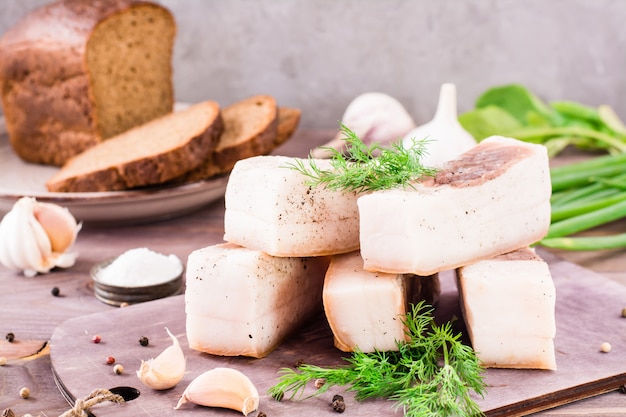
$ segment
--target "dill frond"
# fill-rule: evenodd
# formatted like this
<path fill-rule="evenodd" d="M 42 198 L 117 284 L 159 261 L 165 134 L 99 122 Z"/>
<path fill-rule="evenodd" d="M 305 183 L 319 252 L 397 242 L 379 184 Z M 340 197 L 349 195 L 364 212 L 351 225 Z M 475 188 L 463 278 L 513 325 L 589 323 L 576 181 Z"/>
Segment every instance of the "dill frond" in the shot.
<path fill-rule="evenodd" d="M 321 169 L 314 159 L 310 157 L 306 161 L 300 160 L 288 166 L 304 174 L 308 179 L 307 184 L 311 186 L 323 186 L 332 190 L 338 190 L 360 192 L 380 190 L 410 186 L 411 182 L 416 180 L 423 176 L 432 176 L 436 174 L 436 169 L 425 166 L 420 162 L 426 151 L 427 140 L 416 140 L 410 148 L 405 148 L 400 141 L 387 147 L 374 143 L 366 146 L 356 133 L 341 123 L 341 132 L 345 135 L 346 149 L 345 154 L 333 148 L 322 148 L 329 150 L 332 155 L 330 159 L 331 169 Z"/>
<path fill-rule="evenodd" d="M 396 402 L 395 407 L 403 407 L 406 417 L 481 416 L 482 412 L 470 395 L 472 391 L 481 396 L 486 392 L 482 374 L 483 370 L 472 348 L 462 344 L 460 334 L 453 334 L 451 322 L 439 326 L 434 323 L 433 308 L 421 302 L 411 307 L 404 320 L 410 340 L 398 342 L 398 351 L 365 353 L 356 350 L 347 360 L 347 365 L 334 368 L 326 368 L 305 364 L 295 370 L 286 368 L 279 371 L 279 382 L 268 391 L 274 399 L 282 399 L 285 394 L 290 393 L 289 399 L 300 399 L 307 384 L 317 380 L 325 381 L 313 395 L 321 395 L 334 385 L 346 386 L 348 391 L 354 391 L 356 400 L 361 401 L 371 398 L 386 398 Z"/>

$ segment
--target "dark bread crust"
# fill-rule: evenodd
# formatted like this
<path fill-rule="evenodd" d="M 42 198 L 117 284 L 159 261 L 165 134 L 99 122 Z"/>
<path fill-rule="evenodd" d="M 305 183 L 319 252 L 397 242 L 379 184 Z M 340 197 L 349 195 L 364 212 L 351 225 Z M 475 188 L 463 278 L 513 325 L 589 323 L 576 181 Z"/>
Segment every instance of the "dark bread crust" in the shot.
<path fill-rule="evenodd" d="M 141 8 L 149 8 L 169 17 L 175 28 L 172 14 L 161 6 L 146 1 L 124 0 L 92 1 L 66 0 L 49 4 L 31 12 L 6 33 L 0 40 L 0 92 L 10 142 L 19 157 L 30 162 L 55 165 L 61 165 L 69 158 L 106 139 L 98 130 L 98 115 L 86 59 L 87 45 L 96 27 L 114 16 Z M 171 111 L 173 104 L 173 87 L 169 85 L 170 97 L 163 98 L 168 102 L 160 114 Z M 149 120 L 137 120 L 136 125 Z"/>

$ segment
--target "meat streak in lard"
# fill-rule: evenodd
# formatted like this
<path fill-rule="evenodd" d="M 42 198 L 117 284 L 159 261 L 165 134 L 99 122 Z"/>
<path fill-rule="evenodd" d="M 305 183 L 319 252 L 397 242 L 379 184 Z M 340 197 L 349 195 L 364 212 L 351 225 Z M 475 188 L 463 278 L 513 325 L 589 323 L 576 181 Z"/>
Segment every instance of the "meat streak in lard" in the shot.
<path fill-rule="evenodd" d="M 360 248 L 366 270 L 393 273 L 413 273 L 419 275 L 430 275 L 518 249 L 536 242 L 546 235 L 550 222 L 550 203 L 551 187 L 548 155 L 544 146 L 502 137 L 490 137 L 462 155 L 459 159 L 448 162 L 434 177 L 427 177 L 406 188 L 373 192 L 358 199 L 360 222 Z"/>

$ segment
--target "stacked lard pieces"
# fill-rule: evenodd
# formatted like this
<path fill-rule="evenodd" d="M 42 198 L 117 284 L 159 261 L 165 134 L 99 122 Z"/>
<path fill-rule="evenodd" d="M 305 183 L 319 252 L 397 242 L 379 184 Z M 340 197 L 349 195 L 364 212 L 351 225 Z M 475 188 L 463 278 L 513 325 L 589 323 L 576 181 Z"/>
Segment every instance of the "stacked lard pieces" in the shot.
<path fill-rule="evenodd" d="M 225 196 L 225 243 L 194 251 L 188 258 L 186 295 L 187 335 L 191 348 L 212 354 L 263 357 L 323 307 L 338 348 L 345 351 L 394 350 L 406 336 L 402 319 L 410 303 L 422 299 L 434 304 L 439 294 L 438 272 L 456 269 L 468 331 L 479 358 L 486 366 L 554 369 L 554 287 L 546 264 L 528 247 L 546 234 L 550 221 L 550 184 L 548 158 L 544 147 L 501 137 L 491 137 L 443 167 L 435 177 L 426 177 L 405 188 L 361 194 L 309 187 L 306 176 L 288 166 L 297 159 L 279 156 L 260 156 L 239 161 L 231 173 Z M 328 160 L 315 160 L 320 169 L 331 168 Z"/>

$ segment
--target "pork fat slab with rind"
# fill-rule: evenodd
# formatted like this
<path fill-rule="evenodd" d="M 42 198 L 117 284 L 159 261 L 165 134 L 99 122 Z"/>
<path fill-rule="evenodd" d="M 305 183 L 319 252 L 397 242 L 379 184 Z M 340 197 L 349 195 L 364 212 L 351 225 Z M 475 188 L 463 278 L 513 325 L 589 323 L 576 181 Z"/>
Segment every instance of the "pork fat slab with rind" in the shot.
<path fill-rule="evenodd" d="M 421 300 L 433 304 L 438 298 L 440 291 L 438 275 L 423 277 L 407 274 L 391 274 L 376 272 L 369 272 L 362 269 L 363 262 L 359 252 L 355 252 L 333 256 L 326 275 L 323 292 L 324 311 L 334 336 L 335 345 L 338 349 L 348 352 L 358 350 L 365 352 L 398 350 L 397 342 L 407 340 L 404 320 L 409 304 Z"/>
<path fill-rule="evenodd" d="M 258 156 L 238 161 L 230 175 L 225 195 L 225 241 L 246 247 L 263 251 L 273 256 L 286 257 L 301 257 L 329 255 L 354 251 L 359 247 L 359 219 L 356 201 L 359 195 L 352 192 L 332 191 L 320 186 L 314 187 L 307 184 L 307 177 L 289 166 L 298 159 L 281 156 Z M 316 164 L 322 169 L 330 169 L 330 162 L 326 160 L 316 160 Z"/>
<path fill-rule="evenodd" d="M 225 243 L 196 250 L 189 255 L 186 271 L 185 309 L 186 315 L 186 332 L 190 348 L 210 354 L 226 356 L 247 356 L 259 358 L 266 356 L 287 336 L 315 314 L 322 311 L 322 295 L 323 281 L 330 259 L 326 257 L 306 258 L 278 258 L 257 250 L 240 247 L 236 245 Z"/>
<path fill-rule="evenodd" d="M 489 137 L 454 161 L 449 162 L 433 177 L 427 177 L 409 187 L 375 192 L 361 196 L 358 200 L 360 223 L 360 248 L 366 270 L 394 273 L 413 273 L 419 275 L 430 275 L 518 249 L 536 242 L 546 235 L 550 222 L 550 203 L 551 187 L 548 155 L 545 147 L 505 137 Z"/>
<path fill-rule="evenodd" d="M 461 305 L 469 336 L 480 361 L 485 367 L 556 369 L 554 341 L 556 330 L 555 313 L 556 291 L 547 263 L 530 248 L 526 247 L 522 249 L 457 269 L 457 279 L 461 297 Z"/>

